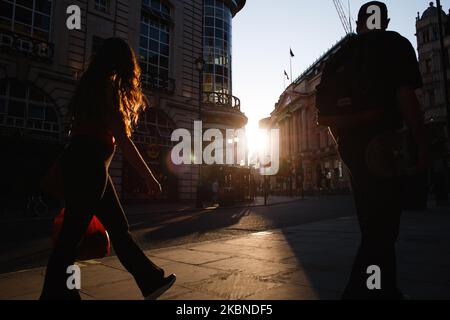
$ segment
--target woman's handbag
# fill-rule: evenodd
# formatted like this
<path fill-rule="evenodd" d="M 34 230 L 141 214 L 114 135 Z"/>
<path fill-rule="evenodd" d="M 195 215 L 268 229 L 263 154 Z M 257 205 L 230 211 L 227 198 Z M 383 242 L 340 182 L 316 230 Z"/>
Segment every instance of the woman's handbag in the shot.
<path fill-rule="evenodd" d="M 84 260 L 101 259 L 110 254 L 110 239 L 108 233 L 102 223 L 98 219 L 95 215 L 94 215 L 85 233 L 78 249 L 78 253 L 77 260 Z M 54 246 L 59 236 L 60 231 L 64 220 L 65 209 L 63 207 L 56 217 L 55 217 L 53 225 L 52 240 Z"/>

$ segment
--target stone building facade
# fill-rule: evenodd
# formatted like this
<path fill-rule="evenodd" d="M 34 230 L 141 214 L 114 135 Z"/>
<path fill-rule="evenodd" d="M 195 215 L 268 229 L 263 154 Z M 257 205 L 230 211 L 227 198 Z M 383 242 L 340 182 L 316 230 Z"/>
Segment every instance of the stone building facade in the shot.
<path fill-rule="evenodd" d="M 270 178 L 272 191 L 293 194 L 300 192 L 302 188 L 307 192 L 315 192 L 321 190 L 332 191 L 340 191 L 347 190 L 349 186 L 347 173 L 339 157 L 336 144 L 327 127 L 317 126 L 317 111 L 315 101 L 315 89 L 320 82 L 321 74 L 324 64 L 329 56 L 339 48 L 340 41 L 315 62 L 282 93 L 269 119 L 264 119 L 259 125 L 263 127 L 276 128 L 280 130 L 280 171 L 278 176 Z"/>
<path fill-rule="evenodd" d="M 423 87 L 420 91 L 420 99 L 425 115 L 425 119 L 427 131 L 431 147 L 432 171 L 438 176 L 448 176 L 445 171 L 449 172 L 450 168 L 450 143 L 448 137 L 448 120 L 445 99 L 443 68 L 447 68 L 447 88 L 450 93 L 450 14 L 438 9 L 431 1 L 429 6 L 422 14 L 418 13 L 416 20 L 416 33 L 418 48 L 417 46 L 420 68 L 423 81 Z M 443 63 L 440 44 L 438 14 L 440 12 L 442 18 L 444 38 L 444 50 L 445 58 Z"/>
<path fill-rule="evenodd" d="M 450 77 L 450 20 L 448 15 L 443 10 L 438 10 L 434 3 L 430 2 L 429 6 L 422 14 L 418 13 L 416 20 L 416 29 L 417 45 L 420 67 L 424 85 L 421 94 L 422 105 L 424 109 L 427 123 L 439 123 L 444 127 L 446 124 L 446 110 L 442 69 L 443 69 L 439 34 L 438 13 L 440 11 L 443 24 L 445 52 L 447 59 L 445 67 L 448 69 L 448 74 Z"/>
<path fill-rule="evenodd" d="M 62 148 L 66 140 L 70 121 L 67 105 L 83 70 L 88 66 L 90 57 L 106 38 L 115 36 L 125 39 L 135 51 L 142 69 L 142 78 L 144 91 L 150 102 L 151 108 L 142 116 L 133 138 L 148 164 L 153 168 L 165 187 L 164 200 L 184 200 L 195 199 L 198 179 L 198 166 L 175 166 L 170 162 L 171 134 L 175 128 L 193 129 L 194 120 L 203 119 L 204 127 L 227 128 L 243 128 L 248 120 L 240 110 L 240 100 L 232 96 L 231 75 L 231 46 L 232 18 L 245 6 L 245 1 L 225 0 L 146 0 L 138 1 L 116 0 L 36 0 L 26 1 L 0 0 L 0 126 L 2 193 L 6 194 L 14 186 L 14 194 L 25 195 L 34 192 L 38 179 Z M 110 173 L 116 185 L 119 195 L 126 201 L 136 201 L 148 198 L 140 179 L 118 150 L 111 166 Z M 66 27 L 67 7 L 75 5 L 81 9 L 81 30 L 70 30 Z M 204 70 L 200 72 L 195 65 L 199 58 L 204 58 Z"/>

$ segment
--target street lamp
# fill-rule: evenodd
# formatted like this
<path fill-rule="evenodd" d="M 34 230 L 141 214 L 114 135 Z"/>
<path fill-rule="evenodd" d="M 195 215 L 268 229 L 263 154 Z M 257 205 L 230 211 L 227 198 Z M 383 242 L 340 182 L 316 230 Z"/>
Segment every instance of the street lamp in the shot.
<path fill-rule="evenodd" d="M 202 121 L 202 115 L 203 93 L 203 72 L 205 64 L 204 58 L 200 57 L 195 60 L 195 67 L 198 72 L 199 83 L 198 98 L 198 115 L 199 121 Z M 203 208 L 203 193 L 202 168 L 202 164 L 199 164 L 199 181 L 197 187 L 197 195 L 196 208 Z M 203 146 L 202 148 L 202 154 L 203 152 Z"/>
<path fill-rule="evenodd" d="M 203 92 L 203 74 L 205 63 L 204 59 L 201 57 L 200 57 L 195 60 L 195 65 L 197 72 L 198 70 L 199 82 L 199 119 L 201 122 L 202 118 L 202 112 Z"/>

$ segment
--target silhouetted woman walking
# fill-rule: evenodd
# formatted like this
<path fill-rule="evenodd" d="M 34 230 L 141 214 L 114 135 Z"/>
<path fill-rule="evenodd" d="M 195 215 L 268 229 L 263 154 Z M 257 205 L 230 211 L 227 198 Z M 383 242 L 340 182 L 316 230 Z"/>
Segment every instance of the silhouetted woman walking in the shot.
<path fill-rule="evenodd" d="M 64 190 L 65 216 L 61 231 L 53 252 L 48 263 L 41 299 L 80 299 L 79 291 L 67 289 L 67 267 L 74 264 L 78 246 L 94 214 L 98 217 L 110 234 L 112 244 L 119 259 L 124 266 L 134 277 L 145 298 L 155 299 L 175 283 L 175 274 L 164 278 L 164 271 L 149 260 L 133 239 L 129 231 L 128 223 L 108 172 L 109 166 L 115 152 L 116 144 L 120 147 L 125 157 L 144 179 L 149 190 L 154 193 L 160 193 L 162 188 L 130 139 L 133 125 L 137 123 L 139 115 L 147 106 L 147 101 L 140 88 L 140 70 L 133 51 L 125 41 L 117 38 L 106 39 L 98 53 L 94 55 L 89 67 L 82 77 L 70 104 L 73 115 L 73 120 L 70 141 L 62 156 L 61 162 Z"/>

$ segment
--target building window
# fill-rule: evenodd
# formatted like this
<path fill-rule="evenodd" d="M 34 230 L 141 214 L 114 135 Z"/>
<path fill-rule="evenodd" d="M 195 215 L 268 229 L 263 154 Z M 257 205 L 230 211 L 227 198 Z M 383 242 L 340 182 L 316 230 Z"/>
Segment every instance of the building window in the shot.
<path fill-rule="evenodd" d="M 426 59 L 425 62 L 425 73 L 431 73 L 432 71 L 432 61 L 429 57 L 429 59 Z"/>
<path fill-rule="evenodd" d="M 169 77 L 170 38 L 170 21 L 166 19 L 170 14 L 170 8 L 160 1 L 151 0 L 144 0 L 142 8 L 140 29 L 139 59 L 142 72 L 142 80 L 143 84 L 151 87 L 162 88 L 166 88 Z"/>
<path fill-rule="evenodd" d="M 52 8 L 52 0 L 30 0 L 26 1 L 12 0 L 0 0 L 0 29 L 6 30 L 37 38 L 41 40 L 48 41 L 49 39 Z"/>
<path fill-rule="evenodd" d="M 0 126 L 31 130 L 45 136 L 59 140 L 59 135 L 60 129 L 59 120 L 55 106 L 48 97 L 41 91 L 33 87 L 14 80 L 4 80 L 0 82 Z"/>
<path fill-rule="evenodd" d="M 106 13 L 108 13 L 110 9 L 110 0 L 95 0 L 95 4 L 94 6 L 96 10 Z"/>
<path fill-rule="evenodd" d="M 170 16 L 170 8 L 160 0 L 143 0 L 143 5 L 144 7 L 152 10 L 158 13 L 160 13 L 167 16 Z"/>
<path fill-rule="evenodd" d="M 206 63 L 203 82 L 204 92 L 215 92 L 225 94 L 232 94 L 232 76 L 231 72 L 232 60 L 232 14 L 230 9 L 222 0 L 204 0 L 204 59 Z"/>
<path fill-rule="evenodd" d="M 148 109 L 140 118 L 136 129 L 133 135 L 133 140 L 137 143 L 145 145 L 154 144 L 163 147 L 173 147 L 174 144 L 171 140 L 171 136 L 173 131 L 175 127 L 172 121 L 166 114 L 159 110 L 153 109 Z"/>
<path fill-rule="evenodd" d="M 429 42 L 430 40 L 430 35 L 429 30 L 427 27 L 423 32 L 423 43 L 425 44 Z"/>
<path fill-rule="evenodd" d="M 439 40 L 439 35 L 438 28 L 437 26 L 433 26 L 432 29 L 432 39 L 430 40 L 435 41 Z"/>

